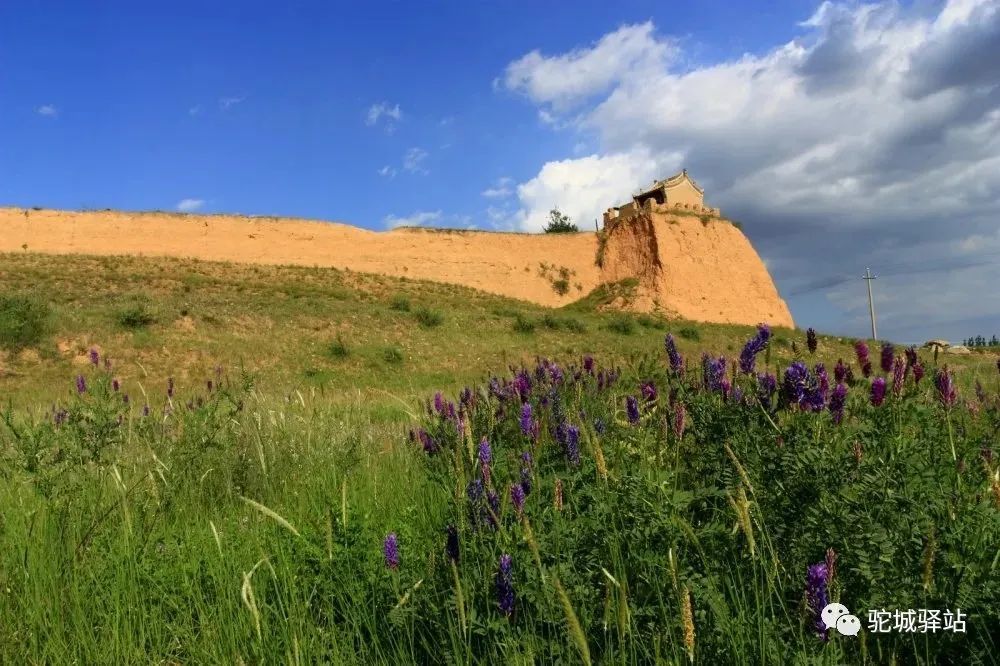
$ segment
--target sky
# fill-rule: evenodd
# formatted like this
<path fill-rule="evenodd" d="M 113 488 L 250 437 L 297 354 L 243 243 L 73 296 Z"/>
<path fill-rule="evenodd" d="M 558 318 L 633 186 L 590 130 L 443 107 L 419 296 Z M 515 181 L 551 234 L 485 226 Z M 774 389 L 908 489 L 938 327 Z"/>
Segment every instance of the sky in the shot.
<path fill-rule="evenodd" d="M 767 264 L 798 325 L 849 337 L 869 332 L 865 268 L 871 266 L 880 336 L 904 342 L 1000 334 L 1000 10 L 1000 0 L 968 0 L 860 3 L 706 0 L 695 3 L 627 2 L 270 2 L 0 2 L 0 205 L 280 215 L 346 222 L 375 230 L 408 224 L 537 232 L 554 205 L 588 230 L 606 207 L 626 200 L 638 186 L 685 168 L 706 190 L 706 201 L 739 223 Z"/>

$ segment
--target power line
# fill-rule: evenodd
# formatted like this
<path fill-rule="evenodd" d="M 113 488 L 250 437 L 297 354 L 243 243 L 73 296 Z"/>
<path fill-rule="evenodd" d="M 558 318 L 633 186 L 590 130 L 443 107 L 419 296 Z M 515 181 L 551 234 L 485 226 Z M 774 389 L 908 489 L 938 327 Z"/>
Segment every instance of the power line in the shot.
<path fill-rule="evenodd" d="M 872 338 L 877 341 L 875 315 L 872 292 L 872 281 L 878 278 L 870 273 L 870 268 L 866 267 L 866 274 L 861 278 L 866 281 L 867 285 L 869 305 L 871 321 Z"/>

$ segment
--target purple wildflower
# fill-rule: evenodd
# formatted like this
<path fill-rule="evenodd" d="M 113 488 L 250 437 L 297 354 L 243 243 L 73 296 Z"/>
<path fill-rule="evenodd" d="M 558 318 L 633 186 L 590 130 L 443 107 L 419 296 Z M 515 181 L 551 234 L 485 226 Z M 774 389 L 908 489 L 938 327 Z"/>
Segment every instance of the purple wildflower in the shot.
<path fill-rule="evenodd" d="M 497 519 L 500 513 L 500 501 L 499 496 L 495 491 L 489 490 L 486 495 L 488 505 L 488 509 L 483 509 L 486 515 L 486 519 L 490 526 L 494 528 L 497 526 Z"/>
<path fill-rule="evenodd" d="M 642 396 L 647 403 L 652 403 L 656 401 L 658 397 L 658 392 L 655 384 L 651 379 L 641 383 L 640 390 Z"/>
<path fill-rule="evenodd" d="M 435 439 L 432 435 L 422 428 L 418 432 L 418 436 L 424 451 L 428 454 L 433 454 L 438 452 L 439 448 Z"/>
<path fill-rule="evenodd" d="M 770 338 L 771 334 L 769 327 L 765 324 L 759 324 L 756 335 L 747 341 L 740 355 L 739 362 L 740 371 L 746 374 L 753 373 L 757 355 L 765 348 Z"/>
<path fill-rule="evenodd" d="M 673 432 L 676 439 L 678 440 L 682 439 L 685 431 L 686 409 L 683 403 L 677 402 L 674 407 L 672 423 Z"/>
<path fill-rule="evenodd" d="M 867 378 L 871 376 L 872 370 L 869 354 L 869 346 L 863 341 L 860 340 L 855 343 L 855 349 L 859 365 L 862 370 L 863 376 Z"/>
<path fill-rule="evenodd" d="M 89 352 L 89 357 L 90 363 L 96 367 L 98 366 L 100 361 L 100 357 L 99 353 L 96 348 L 91 348 Z"/>
<path fill-rule="evenodd" d="M 525 495 L 530 495 L 532 488 L 532 476 L 530 467 L 525 466 L 521 468 L 520 475 L 520 485 Z"/>
<path fill-rule="evenodd" d="M 679 353 L 677 349 L 675 340 L 671 334 L 667 334 L 665 338 L 665 347 L 671 370 L 675 375 L 680 375 L 683 370 L 683 358 Z"/>
<path fill-rule="evenodd" d="M 899 397 L 902 393 L 907 365 L 903 358 L 904 357 L 897 356 L 893 361 L 892 369 L 893 373 L 893 383 L 892 388 L 894 396 Z"/>
<path fill-rule="evenodd" d="M 784 377 L 783 388 L 784 397 L 789 404 L 801 405 L 805 402 L 811 378 L 808 369 L 804 363 L 800 361 L 795 361 L 786 369 Z"/>
<path fill-rule="evenodd" d="M 925 369 L 919 362 L 913 365 L 912 371 L 913 369 L 914 380 L 916 384 L 919 384 L 920 380 L 924 377 L 925 373 Z"/>
<path fill-rule="evenodd" d="M 816 352 L 818 345 L 818 341 L 816 332 L 812 327 L 808 328 L 806 333 L 807 343 L 807 347 L 809 352 L 814 354 Z"/>
<path fill-rule="evenodd" d="M 818 636 L 826 640 L 827 632 L 821 613 L 828 603 L 828 592 L 827 587 L 829 574 L 826 561 L 811 565 L 807 568 L 806 587 L 806 594 L 808 607 L 813 617 L 813 627 Z"/>
<path fill-rule="evenodd" d="M 702 355 L 703 377 L 703 382 L 706 389 L 713 392 L 719 392 L 722 388 L 722 382 L 725 377 L 726 367 L 725 357 L 721 357 L 714 359 L 706 354 Z"/>
<path fill-rule="evenodd" d="M 592 356 L 588 355 L 583 357 L 583 367 L 585 371 L 589 374 L 593 375 L 594 365 L 594 360 Z"/>
<path fill-rule="evenodd" d="M 213 380 L 209 379 L 206 383 L 207 391 L 210 393 L 212 393 L 214 389 L 214 384 Z"/>
<path fill-rule="evenodd" d="M 456 564 L 458 564 L 460 557 L 460 550 L 458 530 L 455 525 L 449 524 L 446 529 L 446 554 L 449 559 Z"/>
<path fill-rule="evenodd" d="M 512 562 L 512 557 L 508 554 L 502 554 L 499 560 L 499 565 L 495 580 L 496 593 L 499 610 L 508 618 L 513 614 L 515 606 L 515 593 L 513 581 Z"/>
<path fill-rule="evenodd" d="M 580 464 L 579 438 L 579 429 L 575 426 L 568 426 L 566 436 L 566 455 L 572 465 L 577 466 Z"/>
<path fill-rule="evenodd" d="M 834 369 L 834 376 L 835 382 L 839 384 L 844 382 L 847 376 L 848 368 L 844 363 L 843 359 L 839 359 Z"/>
<path fill-rule="evenodd" d="M 839 382 L 833 390 L 830 401 L 829 407 L 834 423 L 839 425 L 842 421 L 844 414 L 844 410 L 846 402 L 847 393 L 847 389 L 846 385 Z"/>
<path fill-rule="evenodd" d="M 385 538 L 383 548 L 384 558 L 386 567 L 392 570 L 398 569 L 400 561 L 397 536 L 395 533 L 389 533 Z"/>
<path fill-rule="evenodd" d="M 916 348 L 915 346 L 911 346 L 904 350 L 905 355 L 907 363 L 907 366 L 911 367 L 917 365 L 919 361 Z"/>
<path fill-rule="evenodd" d="M 172 398 L 174 395 L 174 390 L 175 386 L 174 383 L 174 379 L 170 376 L 167 383 L 167 394 L 168 398 Z"/>
<path fill-rule="evenodd" d="M 524 488 L 519 484 L 512 484 L 510 491 L 511 501 L 518 515 L 521 515 L 523 511 L 526 494 Z"/>
<path fill-rule="evenodd" d="M 487 439 L 483 437 L 479 445 L 478 452 L 478 459 L 481 465 L 488 466 L 492 463 L 492 454 L 490 445 Z"/>
<path fill-rule="evenodd" d="M 434 400 L 433 404 L 435 412 L 442 415 L 445 409 L 443 396 L 441 392 L 437 391 L 434 396 Z"/>
<path fill-rule="evenodd" d="M 148 404 L 147 404 L 143 406 L 142 416 L 147 418 L 150 414 L 150 408 Z"/>
<path fill-rule="evenodd" d="M 758 374 L 757 379 L 758 387 L 757 394 L 758 398 L 766 408 L 770 408 L 773 397 L 777 390 L 777 378 L 769 373 L 762 374 Z"/>
<path fill-rule="evenodd" d="M 599 435 L 603 435 L 606 431 L 606 425 L 604 420 L 598 417 L 594 421 L 594 426 L 595 432 Z"/>
<path fill-rule="evenodd" d="M 817 378 L 817 386 L 818 402 L 825 403 L 828 391 L 829 391 L 829 377 L 824 365 L 825 364 L 819 363 L 814 366 L 814 371 Z"/>
<path fill-rule="evenodd" d="M 87 386 L 85 377 L 81 374 L 76 377 L 76 387 L 78 394 L 84 394 L 87 390 Z"/>
<path fill-rule="evenodd" d="M 886 392 L 886 380 L 882 377 L 877 377 L 872 380 L 870 401 L 873 406 L 878 407 L 883 404 Z"/>
<path fill-rule="evenodd" d="M 884 343 L 881 348 L 880 362 L 880 366 L 883 372 L 888 373 L 892 371 L 895 352 L 894 346 L 890 343 Z"/>
<path fill-rule="evenodd" d="M 532 433 L 533 427 L 532 411 L 531 404 L 526 402 L 522 405 L 520 419 L 520 427 L 523 434 L 529 437 Z"/>
<path fill-rule="evenodd" d="M 121 387 L 119 380 L 116 378 L 112 380 L 112 388 L 115 393 L 119 392 L 120 390 L 120 385 Z"/>
<path fill-rule="evenodd" d="M 638 422 L 640 417 L 637 399 L 633 396 L 628 396 L 626 399 L 626 407 L 627 417 L 630 424 L 634 425 Z"/>
<path fill-rule="evenodd" d="M 935 382 L 938 398 L 944 406 L 949 407 L 955 404 L 957 398 L 957 394 L 952 373 L 948 369 L 945 365 L 943 369 L 939 370 L 935 378 Z"/>

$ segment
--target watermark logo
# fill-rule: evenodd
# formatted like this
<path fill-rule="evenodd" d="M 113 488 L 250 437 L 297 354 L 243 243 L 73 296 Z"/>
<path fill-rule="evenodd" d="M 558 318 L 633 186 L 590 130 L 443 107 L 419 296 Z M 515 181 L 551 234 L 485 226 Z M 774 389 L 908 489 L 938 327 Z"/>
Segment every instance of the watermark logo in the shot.
<path fill-rule="evenodd" d="M 868 630 L 872 633 L 889 633 L 893 631 L 904 633 L 935 633 L 939 631 L 959 633 L 966 633 L 966 614 L 961 610 L 918 609 L 894 610 L 877 609 L 868 611 L 867 616 Z M 826 629 L 835 629 L 843 636 L 857 636 L 862 628 L 861 620 L 850 612 L 844 604 L 830 603 L 821 610 L 821 618 Z"/>

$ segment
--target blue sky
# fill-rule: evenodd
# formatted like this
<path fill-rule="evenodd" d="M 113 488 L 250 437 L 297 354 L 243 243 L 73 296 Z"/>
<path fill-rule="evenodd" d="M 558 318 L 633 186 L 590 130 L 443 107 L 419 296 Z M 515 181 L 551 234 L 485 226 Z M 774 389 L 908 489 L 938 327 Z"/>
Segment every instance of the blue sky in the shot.
<path fill-rule="evenodd" d="M 587 227 L 600 208 L 629 193 L 639 183 L 686 165 L 708 191 L 709 200 L 740 221 L 767 261 L 799 324 L 858 336 L 866 330 L 860 276 L 866 262 L 891 268 L 880 283 L 885 334 L 903 338 L 1000 332 L 1000 306 L 959 296 L 971 285 L 995 283 L 1000 237 L 995 224 L 1000 178 L 988 169 L 1000 156 L 996 137 L 1000 74 L 971 64 L 968 46 L 987 62 L 1000 56 L 1000 15 L 993 0 L 859 6 L 808 2 L 735 3 L 715 0 L 695 3 L 272 3 L 5 3 L 0 6 L 0 205 L 76 208 L 169 209 L 283 215 L 345 221 L 377 230 L 406 219 L 440 225 L 536 229 L 540 213 L 559 204 Z M 940 210 L 912 192 L 929 192 L 928 181 L 947 195 L 948 236 L 941 236 Z M 939 290 L 933 299 L 915 297 L 932 284 Z M 913 266 L 941 269 L 913 276 Z M 947 181 L 959 166 L 968 178 Z M 760 197 L 760 182 L 777 196 Z"/>

